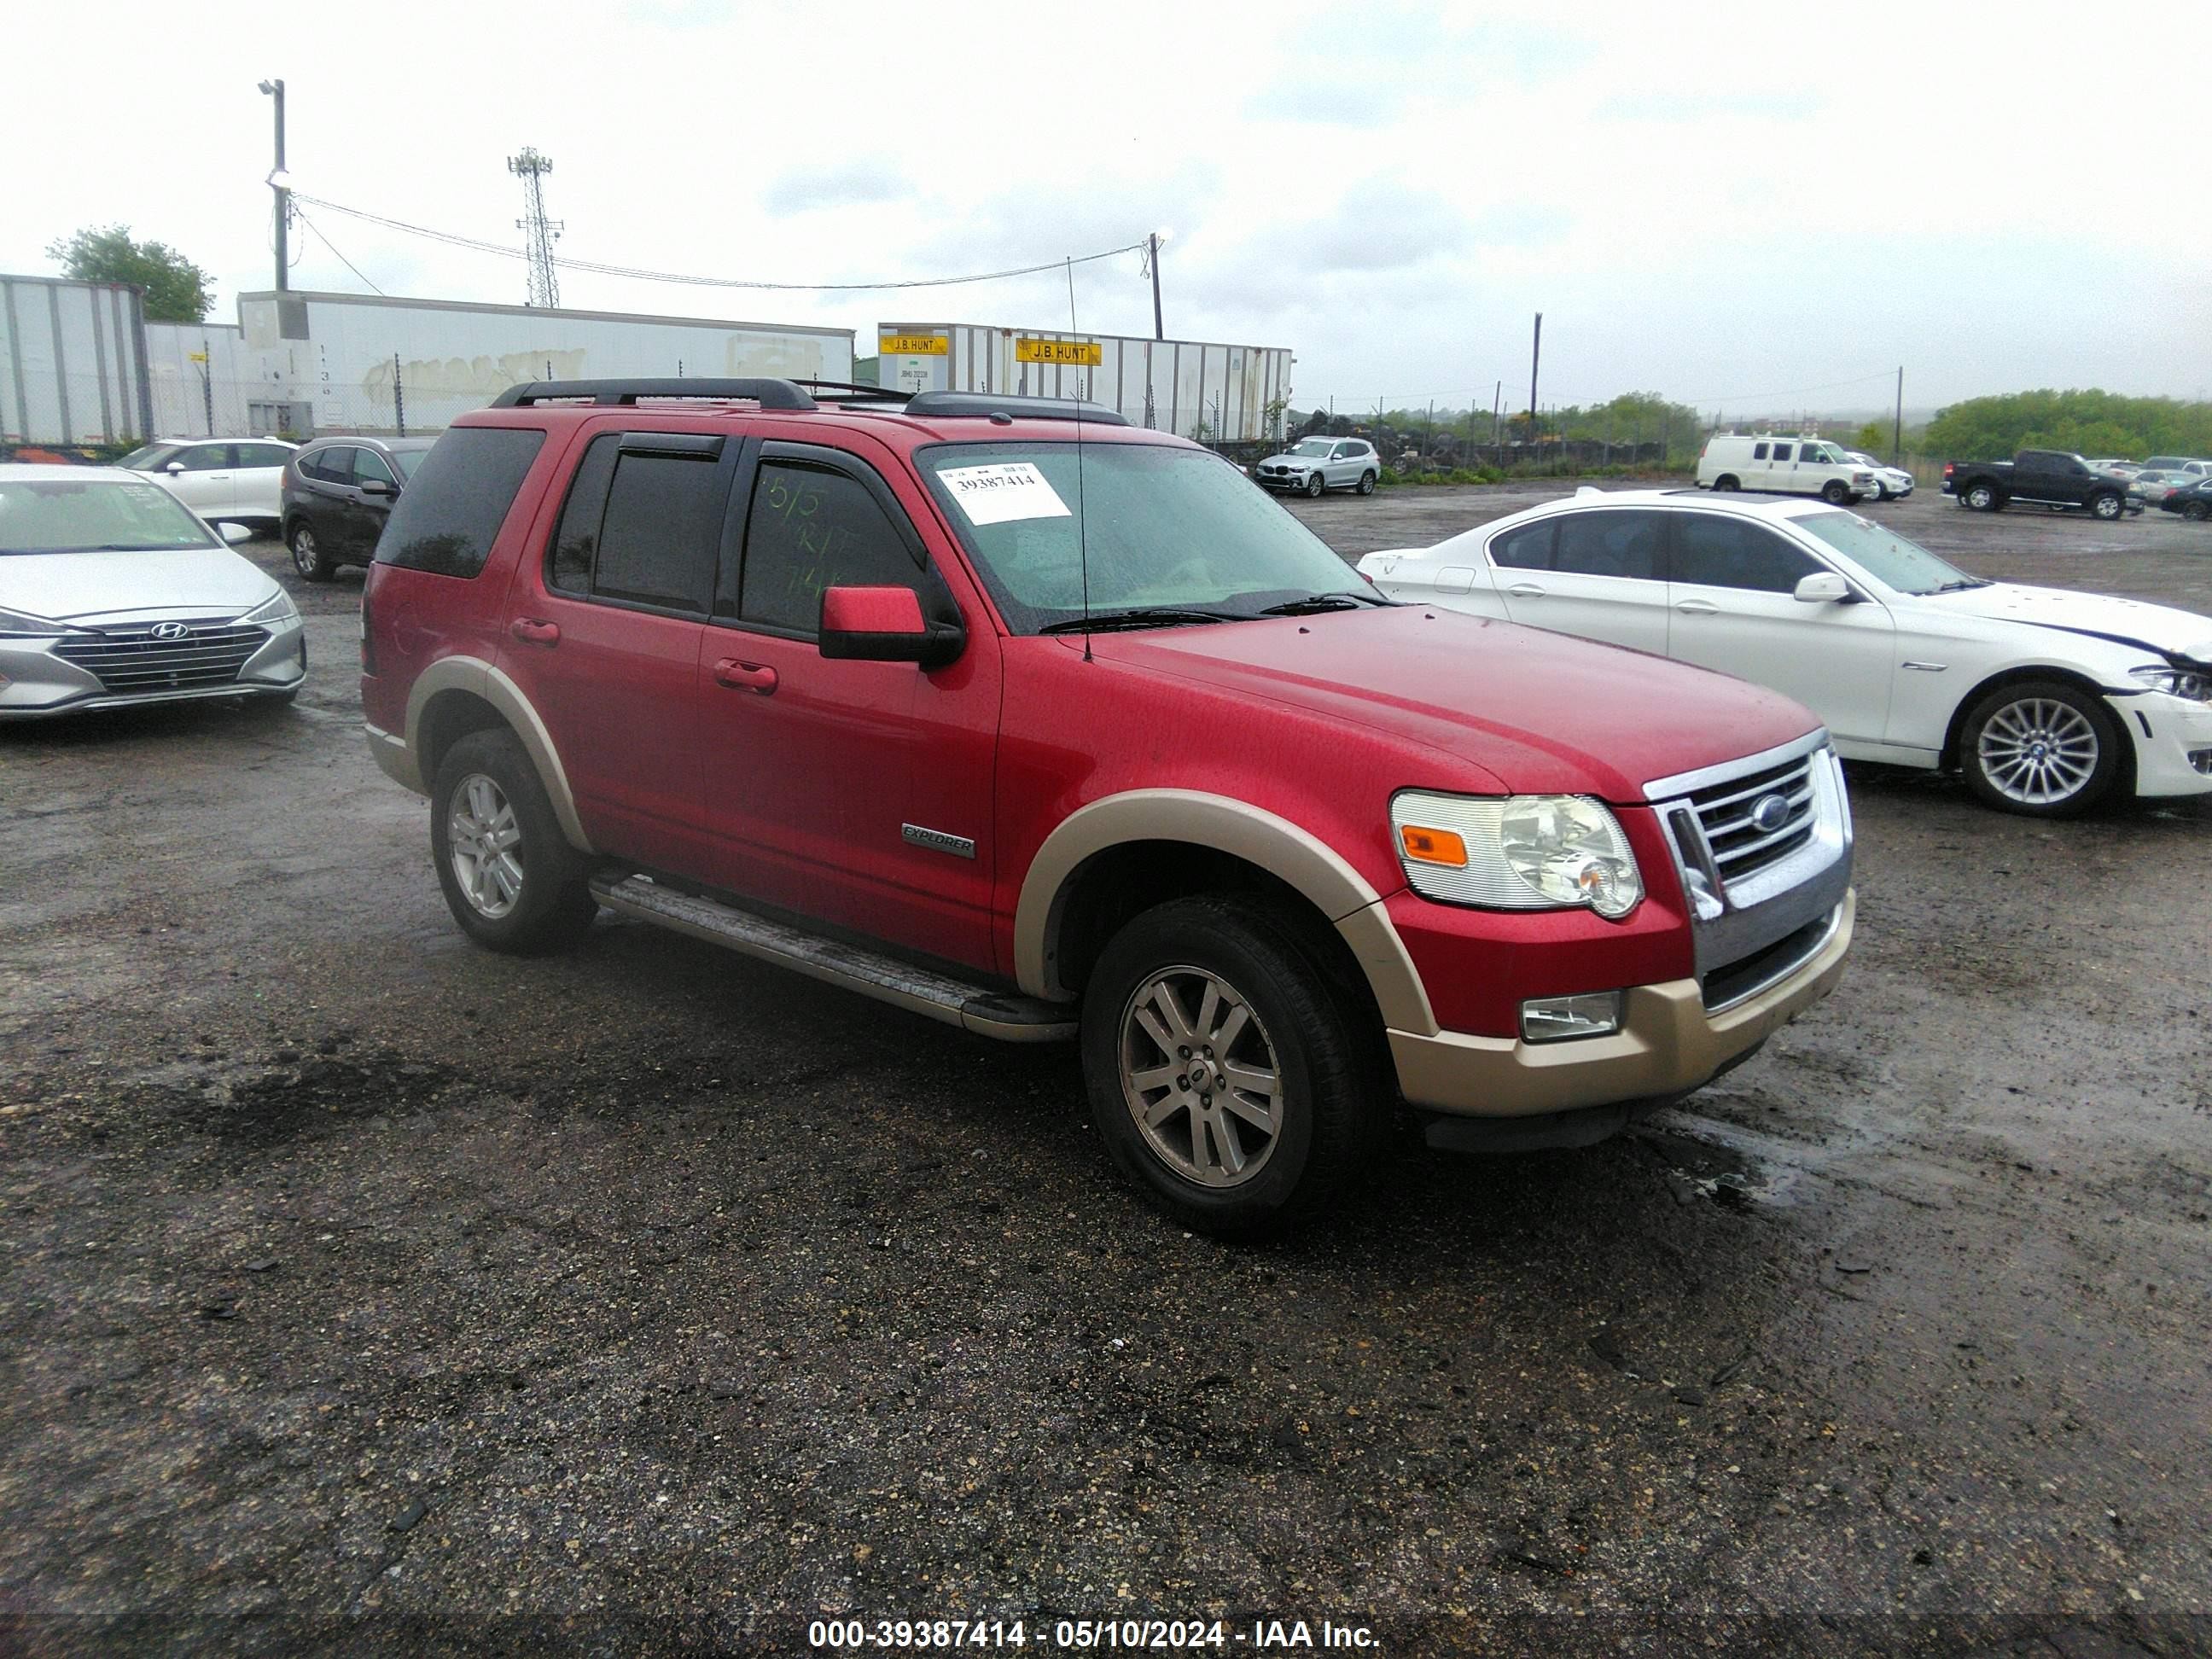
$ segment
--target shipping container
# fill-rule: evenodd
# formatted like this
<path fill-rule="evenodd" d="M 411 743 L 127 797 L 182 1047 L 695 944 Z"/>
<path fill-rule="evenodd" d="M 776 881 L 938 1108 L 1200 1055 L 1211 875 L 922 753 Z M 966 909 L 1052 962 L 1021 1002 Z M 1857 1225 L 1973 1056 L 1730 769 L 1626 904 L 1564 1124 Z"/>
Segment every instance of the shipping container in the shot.
<path fill-rule="evenodd" d="M 1134 423 L 1202 440 L 1251 441 L 1277 438 L 1291 393 L 1291 350 L 1277 348 L 959 324 L 900 322 L 878 325 L 878 383 L 907 391 L 953 390 L 1087 398 L 1116 410 Z"/>
<path fill-rule="evenodd" d="M 848 381 L 854 370 L 852 330 L 323 293 L 264 291 L 240 295 L 245 356 L 258 382 L 246 405 L 249 427 L 298 433 L 434 433 L 517 382 L 592 378 L 775 376 Z"/>
<path fill-rule="evenodd" d="M 145 326 L 153 412 L 149 438 L 260 436 L 273 434 L 283 422 L 274 420 L 257 428 L 249 419 L 249 403 L 258 391 L 257 378 L 245 354 L 241 329 L 235 324 L 149 322 Z"/>
<path fill-rule="evenodd" d="M 13 444 L 76 446 L 133 441 L 149 435 L 152 420 L 142 290 L 133 286 L 0 274 L 0 441 Z"/>

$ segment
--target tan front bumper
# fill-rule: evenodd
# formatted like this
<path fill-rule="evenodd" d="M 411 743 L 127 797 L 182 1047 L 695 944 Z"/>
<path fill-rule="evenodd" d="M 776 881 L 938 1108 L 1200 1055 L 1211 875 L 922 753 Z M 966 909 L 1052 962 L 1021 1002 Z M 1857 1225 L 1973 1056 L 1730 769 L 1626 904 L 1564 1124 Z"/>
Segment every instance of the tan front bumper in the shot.
<path fill-rule="evenodd" d="M 1449 1032 L 1425 1036 L 1390 1029 L 1388 1035 L 1402 1092 L 1410 1103 L 1422 1109 L 1475 1116 L 1517 1117 L 1680 1094 L 1698 1087 L 1831 989 L 1841 976 L 1854 928 L 1856 890 L 1844 896 L 1839 924 L 1823 948 L 1786 978 L 1720 1014 L 1708 1016 L 1694 978 L 1633 988 L 1625 993 L 1625 1028 L 1611 1036 L 1544 1044 Z"/>

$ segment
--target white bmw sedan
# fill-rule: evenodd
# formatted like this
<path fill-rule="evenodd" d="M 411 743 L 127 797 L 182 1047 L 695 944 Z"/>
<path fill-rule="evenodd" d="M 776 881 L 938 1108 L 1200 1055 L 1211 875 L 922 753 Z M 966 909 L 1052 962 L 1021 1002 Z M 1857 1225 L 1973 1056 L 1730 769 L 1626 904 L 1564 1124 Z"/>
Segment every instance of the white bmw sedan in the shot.
<path fill-rule="evenodd" d="M 0 720 L 31 718 L 120 705 L 214 697 L 291 699 L 305 679 L 305 642 L 301 618 L 289 594 L 260 568 L 238 554 L 163 486 L 121 469 L 0 464 Z"/>
<path fill-rule="evenodd" d="M 1586 487 L 1574 495 L 1489 523 L 1426 549 L 1376 551 L 1358 566 L 1387 594 L 1637 648 L 1733 674 L 1794 696 L 1823 718 L 1844 757 L 1924 768 L 1957 767 L 1990 805 L 2047 817 L 2079 813 L 2118 789 L 2154 798 L 2212 793 L 2212 617 L 2138 601 L 1977 580 L 1875 520 L 1828 503 L 1667 491 L 1607 493 Z"/>

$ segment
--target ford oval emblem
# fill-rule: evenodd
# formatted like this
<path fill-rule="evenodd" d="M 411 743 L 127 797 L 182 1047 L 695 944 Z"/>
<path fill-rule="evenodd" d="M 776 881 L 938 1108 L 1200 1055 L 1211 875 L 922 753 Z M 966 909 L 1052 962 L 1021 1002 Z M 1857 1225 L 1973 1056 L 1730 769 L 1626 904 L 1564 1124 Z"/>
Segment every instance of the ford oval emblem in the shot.
<path fill-rule="evenodd" d="M 161 640 L 176 640 L 186 637 L 190 630 L 185 623 L 178 622 L 164 622 L 156 624 L 150 629 L 152 637 Z"/>
<path fill-rule="evenodd" d="M 1759 798 L 1751 809 L 1750 820 L 1753 826 L 1763 834 L 1770 834 L 1782 827 L 1790 816 L 1790 803 L 1784 796 L 1778 793 L 1770 793 Z"/>

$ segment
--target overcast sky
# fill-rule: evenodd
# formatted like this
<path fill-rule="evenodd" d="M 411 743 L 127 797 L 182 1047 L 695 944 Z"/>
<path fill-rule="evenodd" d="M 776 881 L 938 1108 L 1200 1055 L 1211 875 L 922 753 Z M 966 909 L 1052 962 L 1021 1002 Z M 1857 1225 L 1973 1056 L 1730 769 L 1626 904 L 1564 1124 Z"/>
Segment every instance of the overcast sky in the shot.
<path fill-rule="evenodd" d="M 1172 228 L 1163 265 L 1168 336 L 1292 348 L 1296 404 L 1449 401 L 1526 403 L 1530 313 L 1544 312 L 1543 402 L 1589 402 L 1633 389 L 1739 413 L 1884 406 L 1901 362 L 1909 407 L 2045 385 L 2204 398 L 2212 389 L 2212 233 L 2204 212 L 2203 81 L 2165 71 L 2203 58 L 2202 6 L 1677 6 L 1222 5 L 721 5 L 691 0 L 516 7 L 384 3 L 373 7 L 27 7 L 9 21 L 0 271 L 52 274 L 46 246 L 80 226 L 118 222 L 174 245 L 216 276 L 216 319 L 234 321 L 237 294 L 270 287 L 270 105 L 255 82 L 287 80 L 292 182 L 328 201 L 519 247 L 521 191 L 504 158 L 528 144 L 553 157 L 547 195 L 570 257 L 705 276 L 807 283 L 949 276 L 1089 253 Z M 866 356 L 878 322 L 952 321 L 1064 328 L 1070 299 L 1062 274 L 912 293 L 811 295 L 684 287 L 563 272 L 564 305 L 854 327 Z M 388 294 L 521 302 L 524 265 L 308 208 L 292 285 L 362 292 L 330 243 Z M 1076 268 L 1075 315 L 1083 329 L 1149 334 L 1152 302 L 1134 253 Z"/>

